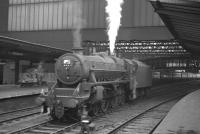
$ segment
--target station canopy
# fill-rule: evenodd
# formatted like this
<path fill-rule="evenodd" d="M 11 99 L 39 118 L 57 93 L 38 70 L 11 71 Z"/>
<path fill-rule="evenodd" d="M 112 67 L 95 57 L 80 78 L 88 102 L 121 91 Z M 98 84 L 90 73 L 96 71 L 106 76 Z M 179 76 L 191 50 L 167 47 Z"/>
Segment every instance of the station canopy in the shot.
<path fill-rule="evenodd" d="M 177 40 L 181 41 L 184 48 L 189 51 L 194 55 L 200 56 L 200 0 L 150 0 L 150 1 L 155 9 L 155 10 L 159 15 L 169 30 Z"/>
<path fill-rule="evenodd" d="M 46 45 L 36 44 L 38 43 L 33 43 L 21 40 L 8 37 L 4 36 L 0 36 L 0 59 L 10 59 L 23 60 L 42 61 L 54 61 L 54 59 L 65 53 L 69 52 L 71 52 L 66 50 L 52 47 Z"/>

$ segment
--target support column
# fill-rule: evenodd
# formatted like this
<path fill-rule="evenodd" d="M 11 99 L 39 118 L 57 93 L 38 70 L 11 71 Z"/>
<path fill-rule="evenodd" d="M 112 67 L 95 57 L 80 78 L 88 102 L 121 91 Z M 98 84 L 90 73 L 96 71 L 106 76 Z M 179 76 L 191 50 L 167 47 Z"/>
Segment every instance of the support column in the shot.
<path fill-rule="evenodd" d="M 0 65 L 0 84 L 3 84 L 3 67 L 4 69 L 3 65 Z"/>
<path fill-rule="evenodd" d="M 19 80 L 19 60 L 15 60 L 15 84 L 17 84 Z"/>
<path fill-rule="evenodd" d="M 160 75 L 159 73 L 160 77 L 159 75 L 160 79 L 162 79 L 162 70 L 160 70 Z"/>

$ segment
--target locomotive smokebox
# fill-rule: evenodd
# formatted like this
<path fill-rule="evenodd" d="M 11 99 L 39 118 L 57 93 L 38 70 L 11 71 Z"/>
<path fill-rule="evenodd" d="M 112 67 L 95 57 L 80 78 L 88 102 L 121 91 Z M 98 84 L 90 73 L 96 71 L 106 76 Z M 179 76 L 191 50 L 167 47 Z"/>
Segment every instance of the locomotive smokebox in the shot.
<path fill-rule="evenodd" d="M 79 54 L 75 53 L 72 54 L 68 53 L 58 58 L 58 59 L 55 65 L 55 72 L 58 79 L 63 83 L 67 85 L 72 85 L 78 83 L 81 79 L 85 78 L 85 71 L 83 67 L 83 63 L 84 63 L 81 57 L 83 57 Z M 79 50 L 78 52 L 80 52 Z"/>

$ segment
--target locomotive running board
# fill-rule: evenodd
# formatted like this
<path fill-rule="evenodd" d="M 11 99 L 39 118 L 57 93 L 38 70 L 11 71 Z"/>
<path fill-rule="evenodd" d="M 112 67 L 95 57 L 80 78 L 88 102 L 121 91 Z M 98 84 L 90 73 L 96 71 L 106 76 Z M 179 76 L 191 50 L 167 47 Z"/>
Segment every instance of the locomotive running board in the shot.
<path fill-rule="evenodd" d="M 123 70 L 112 70 L 98 69 L 90 69 L 90 71 L 99 72 L 118 72 L 125 73 L 126 71 L 127 70 L 121 71 Z"/>
<path fill-rule="evenodd" d="M 128 80 L 121 80 L 119 81 L 108 81 L 104 82 L 103 80 L 103 82 L 89 83 L 87 84 L 90 84 L 94 86 L 102 85 L 115 84 L 124 83 L 128 83 L 130 81 Z"/>

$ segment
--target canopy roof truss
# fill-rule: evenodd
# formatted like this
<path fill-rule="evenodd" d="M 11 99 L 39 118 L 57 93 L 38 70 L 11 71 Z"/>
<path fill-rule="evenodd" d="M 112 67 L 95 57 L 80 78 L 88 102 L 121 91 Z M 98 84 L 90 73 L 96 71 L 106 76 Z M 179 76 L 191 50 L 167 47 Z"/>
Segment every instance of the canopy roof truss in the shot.
<path fill-rule="evenodd" d="M 131 40 L 127 41 L 121 40 L 122 41 L 118 41 L 115 45 L 115 51 L 116 55 L 121 55 L 122 57 L 131 58 L 145 59 L 149 58 L 166 57 L 187 57 L 191 56 L 191 54 L 185 50 L 177 40 L 161 40 L 157 41 L 147 40 L 143 41 L 137 40 Z M 86 54 L 89 54 L 95 52 L 100 52 L 109 50 L 108 42 L 99 42 L 89 41 L 85 41 L 83 46 L 86 50 L 85 51 Z"/>

